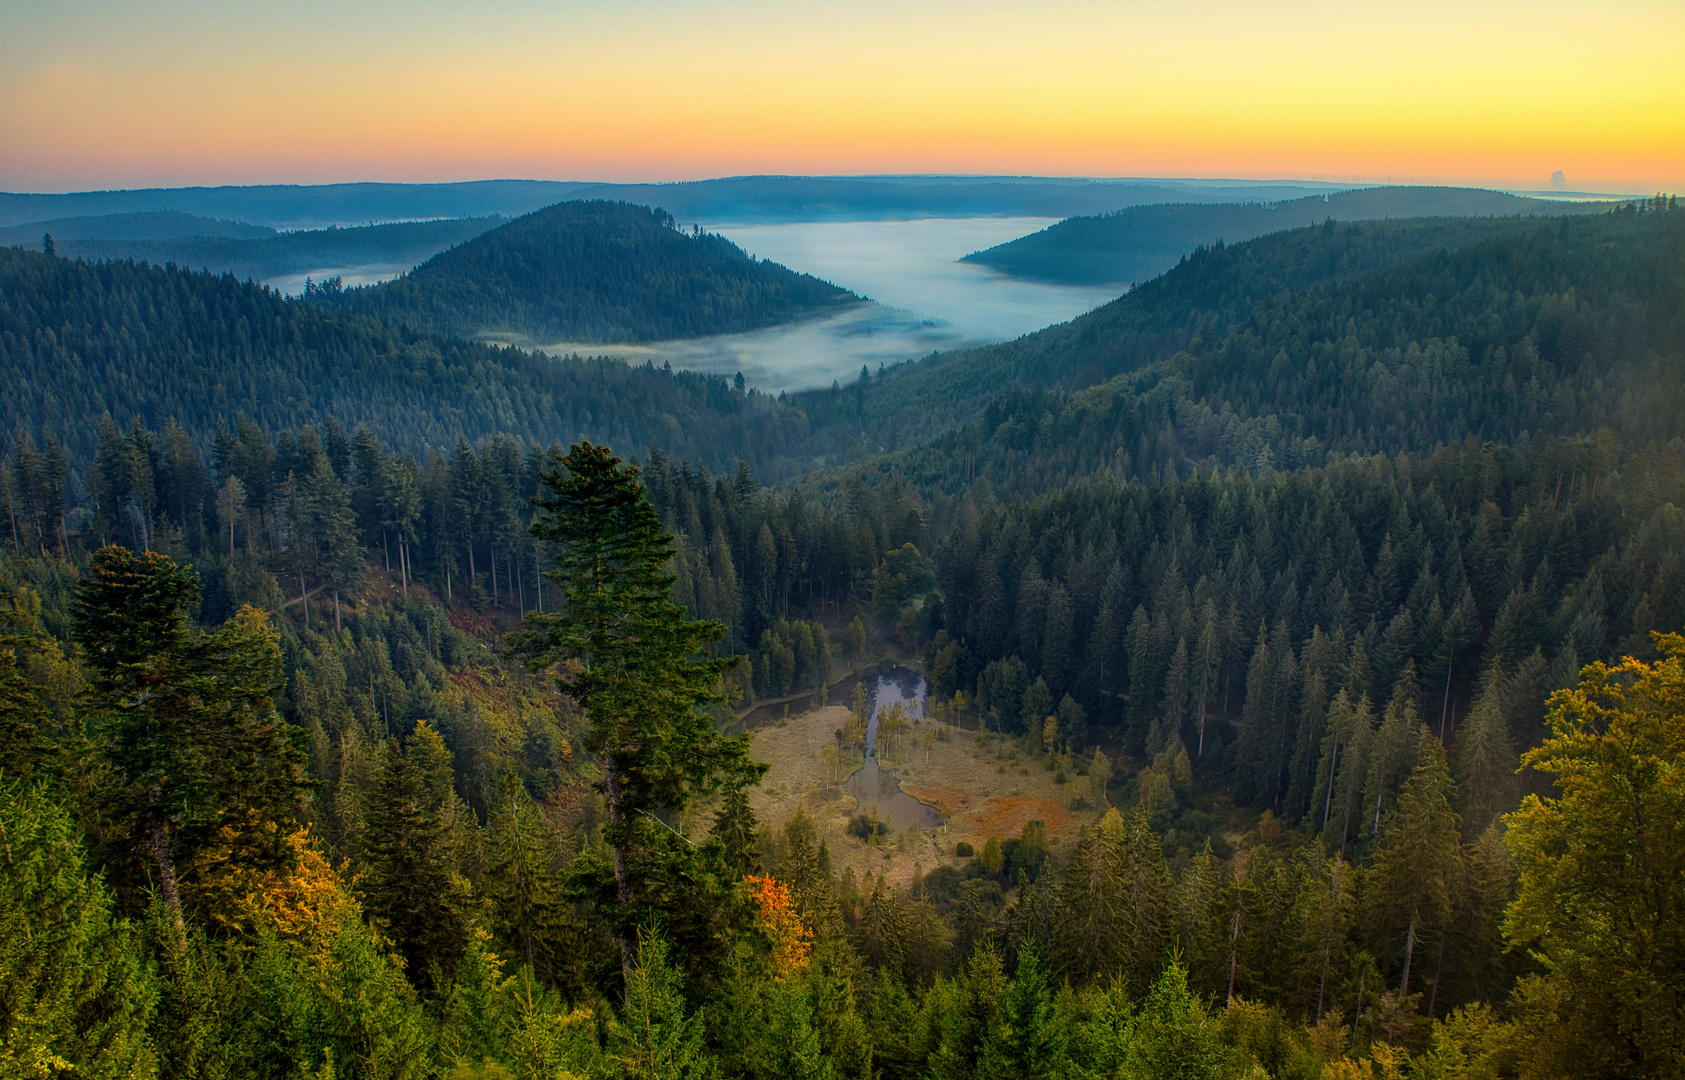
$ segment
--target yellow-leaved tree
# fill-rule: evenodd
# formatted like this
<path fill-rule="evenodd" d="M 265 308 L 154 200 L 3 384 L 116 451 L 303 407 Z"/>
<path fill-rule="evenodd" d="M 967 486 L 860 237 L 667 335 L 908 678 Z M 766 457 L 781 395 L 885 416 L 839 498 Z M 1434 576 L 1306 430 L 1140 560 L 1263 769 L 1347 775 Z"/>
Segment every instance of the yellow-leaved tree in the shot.
<path fill-rule="evenodd" d="M 1506 912 L 1505 931 L 1513 944 L 1528 947 L 1545 969 L 1519 987 L 1525 1007 L 1518 1041 L 1525 1076 L 1660 1077 L 1685 1073 L 1685 767 L 1685 636 L 1656 634 L 1659 661 L 1648 663 L 1629 658 L 1612 667 L 1598 662 L 1582 669 L 1579 687 L 1556 692 L 1550 700 L 1552 735 L 1523 762 L 1554 777 L 1557 796 L 1531 796 L 1505 819 L 1519 877 L 1518 894 Z"/>

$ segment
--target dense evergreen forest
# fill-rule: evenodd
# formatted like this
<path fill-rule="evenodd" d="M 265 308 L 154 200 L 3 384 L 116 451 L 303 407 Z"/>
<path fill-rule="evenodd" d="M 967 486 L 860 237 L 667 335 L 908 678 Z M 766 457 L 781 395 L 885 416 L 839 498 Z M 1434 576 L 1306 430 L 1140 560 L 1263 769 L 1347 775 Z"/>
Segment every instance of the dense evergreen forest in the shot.
<path fill-rule="evenodd" d="M 882 473 L 950 493 L 984 475 L 1003 493 L 1045 492 L 1074 477 L 1181 475 L 1218 463 L 1265 470 L 1319 464 L 1348 454 L 1431 453 L 1437 445 L 1468 440 L 1511 442 L 1611 429 L 1627 440 L 1664 442 L 1685 432 L 1685 226 L 1677 213 L 1632 210 L 1515 230 L 1302 291 L 1289 286 L 1251 306 L 1244 292 L 1225 308 L 1202 298 L 1165 309 L 1188 312 L 1183 327 L 1152 317 L 1153 294 L 1171 288 L 1178 274 L 1167 274 L 1134 306 L 1118 300 L 1112 324 L 1075 322 L 981 354 L 998 387 L 1039 377 L 1044 386 L 998 392 L 980 407 L 957 395 L 951 408 L 965 426 L 860 467 L 866 475 Z M 901 391 L 940 384 L 943 364 L 907 365 L 862 391 L 860 407 L 886 430 L 903 430 Z M 1285 235 L 1309 262 L 1340 253 L 1343 232 L 1363 236 L 1376 227 L 1329 224 Z M 796 398 L 818 424 L 825 422 L 823 394 Z M 1073 392 L 1087 374 L 1121 369 L 1126 373 Z M 1255 259 L 1273 237 L 1236 249 Z M 969 370 L 955 381 L 969 389 L 979 377 Z M 1219 272 L 1188 281 L 1226 283 Z M 1106 333 L 1117 322 L 1134 332 Z"/>
<path fill-rule="evenodd" d="M 1363 278 L 1391 266 L 1411 266 L 1427 256 L 1456 251 L 1483 239 L 1527 229 L 1530 222 L 1496 219 L 1429 220 L 1340 224 L 1283 232 L 1238 245 L 1198 249 L 1173 270 L 1076 319 L 1003 344 L 963 352 L 939 353 L 887 370 L 887 378 L 849 388 L 849 393 L 806 392 L 793 397 L 819 430 L 842 417 L 860 424 L 868 443 L 881 449 L 919 440 L 936 430 L 972 420 L 1004 391 L 1020 387 L 1082 388 L 1167 359 L 1195 345 L 1222 340 L 1233 325 L 1296 295 Z M 1598 217 L 1589 236 L 1618 226 Z"/>
<path fill-rule="evenodd" d="M 1264 235 L 1334 220 L 1343 222 L 1411 218 L 1587 214 L 1608 209 L 1604 204 L 1553 202 L 1486 190 L 1427 187 L 1380 187 L 1265 203 L 1216 204 L 1187 202 L 1130 207 L 1099 215 L 1067 218 L 1043 230 L 969 255 L 965 259 L 1020 278 L 1075 285 L 1145 282 L 1165 272 L 1196 246 L 1241 243 Z"/>
<path fill-rule="evenodd" d="M 670 213 L 624 203 L 581 201 L 562 203 L 522 217 L 440 254 L 396 281 L 341 291 L 332 284 L 310 295 L 319 302 L 372 315 L 422 331 L 460 336 L 507 335 L 532 343 L 653 341 L 750 330 L 797 319 L 859 299 L 849 292 L 772 262 L 755 260 L 722 236 L 679 231 Z"/>
<path fill-rule="evenodd" d="M 1438 223 L 1328 225 L 1200 254 L 1083 333 L 1018 343 L 1050 358 L 1043 389 L 1009 389 L 972 409 L 932 396 L 952 429 L 767 490 L 750 453 L 710 470 L 691 446 L 642 444 L 634 474 L 596 445 L 538 444 L 541 429 L 408 441 L 361 415 L 197 412 L 98 423 L 89 450 L 45 426 L 10 439 L 1 475 L 7 536 L 0 615 L 0 924 L 0 1058 L 21 1074 L 217 1076 L 1650 1077 L 1685 1073 L 1677 765 L 1685 724 L 1685 463 L 1680 212 L 1655 203 L 1524 229 Z M 787 698 L 884 656 L 917 657 L 947 720 L 931 736 L 972 741 L 1009 763 L 1083 778 L 1101 806 L 1073 844 L 1054 844 L 1038 820 L 896 883 L 835 869 L 840 843 L 890 850 L 903 839 L 871 827 L 829 841 L 809 814 L 758 822 L 747 798 L 763 772 L 723 730 L 751 704 Z M 15 255 L 16 276 L 239 291 L 284 316 L 500 359 L 510 355 L 349 321 L 210 276 Z M 895 390 L 945 370 L 934 360 L 798 399 L 812 432 L 889 430 Z M 774 417 L 796 409 L 720 385 L 721 400 Z M 715 463 L 751 426 L 720 424 Z"/>
<path fill-rule="evenodd" d="M 216 429 L 242 413 L 269 432 L 341 416 L 348 425 L 365 424 L 385 441 L 418 452 L 424 447 L 449 448 L 461 433 L 505 432 L 529 438 L 585 435 L 622 445 L 644 446 L 657 441 L 698 461 L 725 468 L 740 454 L 759 465 L 774 461 L 808 433 L 801 415 L 761 395 L 735 391 L 724 379 L 575 357 L 556 358 L 412 332 L 359 316 L 288 300 L 272 290 L 219 275 L 118 262 L 91 264 L 15 249 L 0 249 L 0 370 L 10 390 L 0 401 L 0 421 L 8 432 L 29 431 L 39 446 L 54 439 L 79 463 L 97 451 L 101 416 L 162 430 L 173 419 L 203 448 Z"/>

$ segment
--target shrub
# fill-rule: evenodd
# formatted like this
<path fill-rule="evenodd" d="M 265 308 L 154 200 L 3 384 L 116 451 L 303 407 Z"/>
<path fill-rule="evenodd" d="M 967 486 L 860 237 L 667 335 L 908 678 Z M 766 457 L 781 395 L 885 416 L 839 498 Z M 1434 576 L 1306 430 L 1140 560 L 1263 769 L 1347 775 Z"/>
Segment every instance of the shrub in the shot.
<path fill-rule="evenodd" d="M 879 821 L 864 814 L 857 814 L 850 819 L 846 827 L 849 834 L 863 840 L 869 840 L 875 837 L 887 837 L 891 831 L 887 823 Z"/>

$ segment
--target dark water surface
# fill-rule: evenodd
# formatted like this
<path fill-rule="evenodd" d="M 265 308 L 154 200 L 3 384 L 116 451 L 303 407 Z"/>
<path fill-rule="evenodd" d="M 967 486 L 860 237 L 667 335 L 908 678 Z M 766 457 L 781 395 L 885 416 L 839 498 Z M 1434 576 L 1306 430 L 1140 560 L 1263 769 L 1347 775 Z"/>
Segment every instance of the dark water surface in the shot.
<path fill-rule="evenodd" d="M 899 703 L 910 718 L 924 718 L 928 691 L 926 680 L 916 672 L 904 667 L 898 667 L 865 681 L 868 720 L 866 761 L 842 786 L 844 791 L 858 798 L 858 813 L 873 815 L 896 831 L 940 826 L 944 821 L 941 812 L 906 793 L 893 773 L 881 771 L 875 751 L 879 711 Z"/>
<path fill-rule="evenodd" d="M 865 685 L 868 720 L 866 761 L 840 787 L 857 798 L 859 813 L 875 816 L 898 832 L 914 827 L 929 828 L 943 825 L 942 812 L 921 802 L 902 790 L 894 773 L 881 770 L 875 752 L 878 712 L 899 703 L 910 718 L 926 719 L 928 688 L 925 678 L 910 668 L 898 666 L 885 670 L 865 669 L 829 687 L 823 695 L 811 694 L 788 701 L 759 706 L 731 728 L 746 732 L 827 703 L 848 706 L 855 684 Z"/>
<path fill-rule="evenodd" d="M 943 824 L 943 816 L 940 811 L 919 801 L 902 790 L 894 774 L 880 771 L 877 757 L 871 756 L 842 786 L 842 790 L 858 798 L 857 814 L 875 815 L 878 821 L 886 823 L 895 831 L 904 831 L 911 827 L 932 828 Z"/>

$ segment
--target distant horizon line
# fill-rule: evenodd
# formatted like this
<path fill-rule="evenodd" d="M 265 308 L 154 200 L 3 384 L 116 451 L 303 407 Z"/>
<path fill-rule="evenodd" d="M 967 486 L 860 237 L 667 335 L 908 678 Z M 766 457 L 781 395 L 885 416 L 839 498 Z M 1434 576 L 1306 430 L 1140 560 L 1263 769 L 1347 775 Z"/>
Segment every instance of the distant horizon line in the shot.
<path fill-rule="evenodd" d="M 1285 185 L 1341 191 L 1377 187 L 1409 187 L 1483 190 L 1531 198 L 1560 199 L 1622 199 L 1658 194 L 1648 189 L 1598 191 L 1515 187 L 1475 181 L 1437 181 L 1360 178 L 1331 179 L 1288 176 L 1263 178 L 1216 176 L 1091 176 L 1048 174 L 910 172 L 906 173 L 746 173 L 677 180 L 597 180 L 507 176 L 452 180 L 386 180 L 370 179 L 306 182 L 202 183 L 37 190 L 0 190 L 0 196 L 45 197 L 83 195 L 131 194 L 155 191 L 205 191 L 272 188 L 299 189 L 349 187 L 456 187 L 489 184 L 547 184 L 587 187 L 668 187 L 757 180 L 813 180 L 870 182 L 941 181 L 1092 184 L 1104 185 L 1183 184 L 1205 186 L 1261 187 Z"/>

